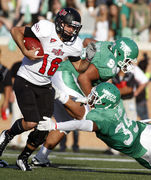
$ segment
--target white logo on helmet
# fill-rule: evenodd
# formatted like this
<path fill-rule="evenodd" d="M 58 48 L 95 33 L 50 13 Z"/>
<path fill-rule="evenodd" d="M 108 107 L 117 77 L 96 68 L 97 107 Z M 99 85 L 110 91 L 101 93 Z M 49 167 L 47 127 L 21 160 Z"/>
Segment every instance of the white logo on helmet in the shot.
<path fill-rule="evenodd" d="M 104 95 L 103 94 L 104 98 L 108 99 L 108 100 L 113 102 L 114 104 L 116 101 L 116 96 L 109 92 L 108 90 L 104 89 L 101 91 L 105 94 Z"/>
<path fill-rule="evenodd" d="M 131 52 L 132 52 L 130 48 L 128 47 L 124 41 L 119 42 L 121 43 L 120 49 L 122 49 L 124 51 L 125 57 L 130 56 Z"/>
<path fill-rule="evenodd" d="M 72 24 L 75 25 L 82 25 L 80 23 L 76 21 L 72 21 Z"/>

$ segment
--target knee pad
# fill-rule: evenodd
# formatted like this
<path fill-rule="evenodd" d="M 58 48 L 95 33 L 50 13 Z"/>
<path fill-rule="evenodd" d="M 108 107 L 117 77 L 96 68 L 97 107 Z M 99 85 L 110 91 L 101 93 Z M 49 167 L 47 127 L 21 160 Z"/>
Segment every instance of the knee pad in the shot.
<path fill-rule="evenodd" d="M 29 135 L 28 137 L 27 144 L 28 144 L 36 148 L 40 145 L 43 144 L 49 132 L 50 131 L 40 131 L 36 129 L 37 130 L 32 131 Z"/>

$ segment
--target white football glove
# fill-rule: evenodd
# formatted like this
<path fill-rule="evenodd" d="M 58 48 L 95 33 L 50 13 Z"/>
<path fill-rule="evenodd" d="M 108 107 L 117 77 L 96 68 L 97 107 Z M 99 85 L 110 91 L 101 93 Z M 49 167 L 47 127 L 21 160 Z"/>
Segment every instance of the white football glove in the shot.
<path fill-rule="evenodd" d="M 37 128 L 39 131 L 50 131 L 55 130 L 56 123 L 50 118 L 45 116 L 43 116 L 44 121 L 39 121 L 39 125 L 38 123 Z"/>
<path fill-rule="evenodd" d="M 75 97 L 75 102 L 80 102 L 84 104 L 87 104 L 88 102 L 88 98 L 86 97 L 77 97 L 76 99 Z"/>
<path fill-rule="evenodd" d="M 55 99 L 57 99 L 63 104 L 65 104 L 69 99 L 69 95 L 66 94 L 55 86 L 53 83 L 52 85 L 55 90 Z"/>
<path fill-rule="evenodd" d="M 90 63 L 91 61 L 95 55 L 96 51 L 96 47 L 95 42 L 90 42 L 86 48 L 86 58 Z"/>

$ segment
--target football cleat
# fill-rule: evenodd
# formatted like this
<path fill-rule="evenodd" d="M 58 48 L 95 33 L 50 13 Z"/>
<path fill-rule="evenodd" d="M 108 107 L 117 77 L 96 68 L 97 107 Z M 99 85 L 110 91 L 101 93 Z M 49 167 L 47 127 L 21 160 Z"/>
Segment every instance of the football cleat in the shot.
<path fill-rule="evenodd" d="M 23 171 L 32 171 L 32 169 L 30 165 L 28 163 L 28 158 L 25 156 L 21 156 L 23 157 L 19 156 L 16 162 L 17 167 Z"/>
<path fill-rule="evenodd" d="M 10 139 L 11 141 L 13 137 L 12 137 L 6 132 L 9 130 L 5 130 L 1 133 L 0 138 L 0 156 L 1 156 L 8 143 L 10 142 Z"/>
<path fill-rule="evenodd" d="M 0 160 L 0 168 L 7 167 L 8 165 L 8 163 L 6 161 L 2 160 Z"/>
<path fill-rule="evenodd" d="M 43 162 L 39 160 L 35 157 L 33 157 L 31 163 L 32 166 L 47 167 L 52 167 L 52 165 L 50 161 L 48 159 L 44 162 Z"/>

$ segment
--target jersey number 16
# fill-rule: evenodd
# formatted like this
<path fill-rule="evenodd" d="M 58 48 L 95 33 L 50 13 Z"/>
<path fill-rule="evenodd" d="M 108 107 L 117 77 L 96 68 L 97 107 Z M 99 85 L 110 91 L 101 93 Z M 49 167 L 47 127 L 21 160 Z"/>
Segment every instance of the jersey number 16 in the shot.
<path fill-rule="evenodd" d="M 59 66 L 59 65 L 62 61 L 62 59 L 60 58 L 56 58 L 51 61 L 51 65 L 47 73 L 48 77 L 49 76 L 55 75 L 54 74 L 57 70 Z M 44 74 L 46 70 L 47 63 L 47 59 L 49 55 L 47 54 L 45 54 L 43 59 L 43 63 L 42 66 L 39 71 L 41 74 Z"/>

